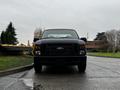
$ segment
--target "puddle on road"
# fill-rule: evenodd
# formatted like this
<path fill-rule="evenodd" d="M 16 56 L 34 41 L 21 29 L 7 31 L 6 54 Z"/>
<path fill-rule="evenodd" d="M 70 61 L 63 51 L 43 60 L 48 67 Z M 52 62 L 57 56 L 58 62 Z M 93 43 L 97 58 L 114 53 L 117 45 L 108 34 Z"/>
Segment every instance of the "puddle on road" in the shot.
<path fill-rule="evenodd" d="M 30 88 L 30 90 L 33 90 L 33 80 L 31 79 L 22 79 L 23 82 L 26 86 Z"/>
<path fill-rule="evenodd" d="M 34 86 L 33 90 L 44 90 L 42 85 L 35 83 L 34 82 Z"/>
<path fill-rule="evenodd" d="M 39 84 L 33 82 L 33 79 L 21 79 L 22 81 L 26 86 L 30 88 L 30 90 L 41 90 L 42 89 L 43 90 L 43 87 Z"/>

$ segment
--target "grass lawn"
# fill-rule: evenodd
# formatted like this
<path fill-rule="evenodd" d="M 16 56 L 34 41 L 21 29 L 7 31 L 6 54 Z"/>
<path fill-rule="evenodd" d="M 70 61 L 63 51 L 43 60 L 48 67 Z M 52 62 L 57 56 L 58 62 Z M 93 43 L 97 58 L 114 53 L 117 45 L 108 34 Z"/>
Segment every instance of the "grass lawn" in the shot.
<path fill-rule="evenodd" d="M 120 58 L 120 52 L 118 53 L 111 53 L 99 52 L 89 52 L 88 55 L 97 56 L 109 57 L 116 58 Z"/>
<path fill-rule="evenodd" d="M 27 65 L 28 65 L 32 63 L 33 63 L 33 57 L 31 56 L 0 56 L 0 71 L 10 69 L 16 67 Z"/>

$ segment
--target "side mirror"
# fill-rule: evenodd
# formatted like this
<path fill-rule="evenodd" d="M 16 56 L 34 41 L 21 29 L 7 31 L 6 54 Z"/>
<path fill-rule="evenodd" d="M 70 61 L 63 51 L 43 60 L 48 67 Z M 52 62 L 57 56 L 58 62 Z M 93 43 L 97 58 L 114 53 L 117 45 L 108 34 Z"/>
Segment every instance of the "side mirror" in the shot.
<path fill-rule="evenodd" d="M 82 40 L 86 42 L 87 42 L 87 39 L 85 37 L 81 37 L 83 38 L 79 38 Z"/>
<path fill-rule="evenodd" d="M 37 38 L 34 38 L 33 42 L 35 42 L 40 39 Z"/>

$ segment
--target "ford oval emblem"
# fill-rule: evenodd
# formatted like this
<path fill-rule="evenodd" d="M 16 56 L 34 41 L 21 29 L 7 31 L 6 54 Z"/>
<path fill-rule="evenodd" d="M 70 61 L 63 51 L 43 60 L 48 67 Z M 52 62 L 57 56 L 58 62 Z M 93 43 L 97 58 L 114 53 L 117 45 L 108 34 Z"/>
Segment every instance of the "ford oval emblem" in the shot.
<path fill-rule="evenodd" d="M 55 49 L 60 50 L 65 49 L 62 47 L 58 47 Z"/>

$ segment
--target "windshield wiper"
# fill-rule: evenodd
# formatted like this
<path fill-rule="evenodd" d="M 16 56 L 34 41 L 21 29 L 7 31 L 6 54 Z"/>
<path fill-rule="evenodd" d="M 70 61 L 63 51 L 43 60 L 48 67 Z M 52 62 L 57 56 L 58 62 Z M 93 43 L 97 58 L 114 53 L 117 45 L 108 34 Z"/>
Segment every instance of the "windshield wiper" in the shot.
<path fill-rule="evenodd" d="M 43 37 L 45 38 L 41 38 L 44 39 L 54 38 L 56 37 Z"/>
<path fill-rule="evenodd" d="M 58 37 L 61 38 L 73 38 L 71 37 Z"/>
<path fill-rule="evenodd" d="M 45 37 L 41 39 L 47 39 L 51 38 L 49 39 L 54 38 L 52 39 L 56 38 L 54 39 L 65 38 L 73 38 L 71 37 Z"/>

